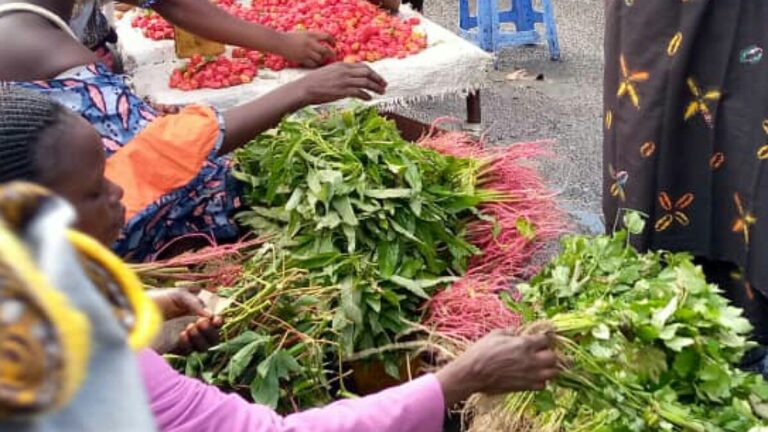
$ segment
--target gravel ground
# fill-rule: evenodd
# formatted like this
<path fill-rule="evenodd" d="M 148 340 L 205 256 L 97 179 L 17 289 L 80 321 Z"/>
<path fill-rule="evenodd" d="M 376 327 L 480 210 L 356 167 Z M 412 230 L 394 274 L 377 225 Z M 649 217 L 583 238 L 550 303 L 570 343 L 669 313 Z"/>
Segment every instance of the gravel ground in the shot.
<path fill-rule="evenodd" d="M 523 141 L 554 139 L 557 158 L 544 164 L 543 170 L 552 188 L 560 192 L 563 205 L 576 219 L 581 230 L 600 231 L 601 159 L 602 78 L 603 62 L 602 44 L 603 34 L 603 0 L 554 0 L 562 57 L 560 62 L 550 62 L 546 45 L 510 48 L 500 53 L 497 61 L 498 69 L 489 73 L 489 88 L 482 92 L 483 129 L 493 143 L 502 145 Z M 448 115 L 465 118 L 465 105 L 463 101 L 440 101 L 415 104 L 403 114 L 427 122 L 435 118 Z M 458 0 L 425 0 L 425 16 L 455 31 L 458 20 Z M 520 67 L 532 75 L 543 75 L 543 81 L 505 79 L 507 75 Z"/>

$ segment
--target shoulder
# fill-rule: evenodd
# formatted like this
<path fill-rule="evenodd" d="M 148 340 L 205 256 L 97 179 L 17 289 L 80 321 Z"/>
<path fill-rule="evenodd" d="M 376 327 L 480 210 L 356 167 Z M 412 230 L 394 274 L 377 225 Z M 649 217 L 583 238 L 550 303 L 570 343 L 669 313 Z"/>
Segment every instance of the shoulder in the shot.
<path fill-rule="evenodd" d="M 0 79 L 12 81 L 25 81 L 50 79 L 71 68 L 95 62 L 97 58 L 91 51 L 62 31 L 41 21 L 37 16 L 21 13 L 4 16 L 0 18 L 0 40 L 4 41 L 0 46 Z"/>

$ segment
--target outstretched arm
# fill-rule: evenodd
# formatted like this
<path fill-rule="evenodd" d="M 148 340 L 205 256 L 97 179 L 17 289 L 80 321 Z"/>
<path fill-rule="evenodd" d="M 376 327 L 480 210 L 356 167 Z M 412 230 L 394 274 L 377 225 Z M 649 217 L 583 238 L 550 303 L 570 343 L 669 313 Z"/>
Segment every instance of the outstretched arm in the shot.
<path fill-rule="evenodd" d="M 236 395 L 226 395 L 214 387 L 181 375 L 167 365 L 161 357 L 148 350 L 139 354 L 139 363 L 148 394 L 152 411 L 160 430 L 175 430 L 251 432 L 290 432 L 311 430 L 317 432 L 377 431 L 382 432 L 439 432 L 442 428 L 444 410 L 475 392 L 495 394 L 519 390 L 542 389 L 547 381 L 557 374 L 557 359 L 549 347 L 552 342 L 547 336 L 533 336 L 515 337 L 509 332 L 498 332 L 488 336 L 472 347 L 468 351 L 435 375 L 428 375 L 402 385 L 385 390 L 377 394 L 356 399 L 340 401 L 324 407 L 282 417 L 267 407 L 249 404 Z"/>
<path fill-rule="evenodd" d="M 387 83 L 369 67 L 363 64 L 336 63 L 310 73 L 300 79 L 282 86 L 266 95 L 251 102 L 229 110 L 223 114 L 226 132 L 219 155 L 227 154 L 246 144 L 259 134 L 273 127 L 281 121 L 283 117 L 310 105 L 327 103 L 350 97 L 366 100 L 372 99 L 368 92 L 383 94 L 386 88 Z"/>
<path fill-rule="evenodd" d="M 267 27 L 245 21 L 231 15 L 207 0 L 127 0 L 127 3 L 139 6 L 149 5 L 167 20 L 192 33 L 208 39 L 224 43 L 277 54 L 307 67 L 317 67 L 323 65 L 326 60 L 334 55 L 333 51 L 322 42 L 331 45 L 335 42 L 328 34 L 311 32 L 291 33 L 282 33 Z"/>
<path fill-rule="evenodd" d="M 226 431 L 237 432 L 293 432 L 297 431 L 340 432 L 374 431 L 383 432 L 439 432 L 442 428 L 444 407 L 441 385 L 434 376 L 428 376 L 404 385 L 364 398 L 340 401 L 325 407 L 282 417 L 267 407 L 248 403 L 237 395 L 226 395 L 214 387 L 184 376 L 175 371 L 157 354 L 148 350 L 139 354 L 139 363 L 150 401 L 150 407 L 160 430 Z"/>

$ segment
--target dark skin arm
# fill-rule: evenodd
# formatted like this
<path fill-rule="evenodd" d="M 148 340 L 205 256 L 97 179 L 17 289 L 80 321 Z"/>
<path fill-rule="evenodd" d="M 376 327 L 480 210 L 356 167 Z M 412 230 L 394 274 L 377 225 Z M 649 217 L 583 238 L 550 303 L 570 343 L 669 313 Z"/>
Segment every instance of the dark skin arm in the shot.
<path fill-rule="evenodd" d="M 227 131 L 219 155 L 227 154 L 246 144 L 256 136 L 278 124 L 285 116 L 310 105 L 327 103 L 350 97 L 369 101 L 372 97 L 368 92 L 384 94 L 387 82 L 366 65 L 356 64 L 336 63 L 307 74 L 300 79 L 282 86 L 251 102 L 229 110 L 223 114 Z"/>
<path fill-rule="evenodd" d="M 317 67 L 323 65 L 327 59 L 332 57 L 334 53 L 329 46 L 335 43 L 331 36 L 323 33 L 313 32 L 281 33 L 267 27 L 245 21 L 233 16 L 206 0 L 161 0 L 154 5 L 153 9 L 170 22 L 198 36 L 223 43 L 276 54 L 307 67 Z M 140 0 L 127 0 L 128 4 L 139 5 Z"/>
<path fill-rule="evenodd" d="M 372 3 L 376 5 L 390 10 L 394 12 L 396 12 L 399 8 L 401 4 L 401 0 L 368 0 Z"/>

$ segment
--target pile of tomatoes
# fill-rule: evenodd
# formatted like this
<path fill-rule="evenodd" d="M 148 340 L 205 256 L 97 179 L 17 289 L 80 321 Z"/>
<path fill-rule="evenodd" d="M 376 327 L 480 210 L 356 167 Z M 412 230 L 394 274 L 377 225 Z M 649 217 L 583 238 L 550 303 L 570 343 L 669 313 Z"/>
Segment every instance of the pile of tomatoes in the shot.
<path fill-rule="evenodd" d="M 199 55 L 193 56 L 186 65 L 173 71 L 169 84 L 171 88 L 187 91 L 206 88 L 217 89 L 249 83 L 257 76 L 259 64 L 261 63 L 261 54 L 255 51 L 243 51 L 241 56 L 233 58 L 222 56 L 216 58 L 206 59 Z"/>
<path fill-rule="evenodd" d="M 133 18 L 131 22 L 132 27 L 140 29 L 145 38 L 157 41 L 173 39 L 175 34 L 174 27 L 161 16 L 157 13 L 149 9 L 145 9 L 143 14 L 138 15 Z M 213 3 L 226 10 L 230 10 L 230 14 L 240 6 L 235 0 L 212 0 Z"/>
<path fill-rule="evenodd" d="M 147 10 L 144 14 L 138 15 L 133 18 L 131 23 L 133 27 L 141 29 L 143 36 L 152 40 L 156 40 L 174 39 L 174 27 L 154 11 Z"/>
<path fill-rule="evenodd" d="M 420 24 L 418 17 L 404 20 L 390 14 L 365 0 L 253 0 L 250 8 L 232 0 L 216 0 L 217 4 L 229 13 L 244 20 L 262 25 L 283 32 L 316 31 L 330 34 L 337 41 L 334 48 L 335 56 L 328 62 L 339 61 L 353 63 L 363 61 L 372 62 L 387 58 L 404 58 L 426 49 L 427 41 L 426 36 L 414 28 Z M 171 87 L 180 89 L 219 88 L 242 84 L 234 78 L 240 76 L 243 70 L 256 70 L 263 67 L 275 71 L 298 66 L 277 55 L 268 53 L 262 55 L 237 47 L 230 57 L 224 56 L 200 62 L 192 62 L 172 73 Z M 173 28 L 154 12 L 141 17 L 134 18 L 133 25 L 142 29 L 146 37 L 157 40 L 173 38 Z M 207 73 L 209 69 L 222 70 L 211 77 Z"/>

